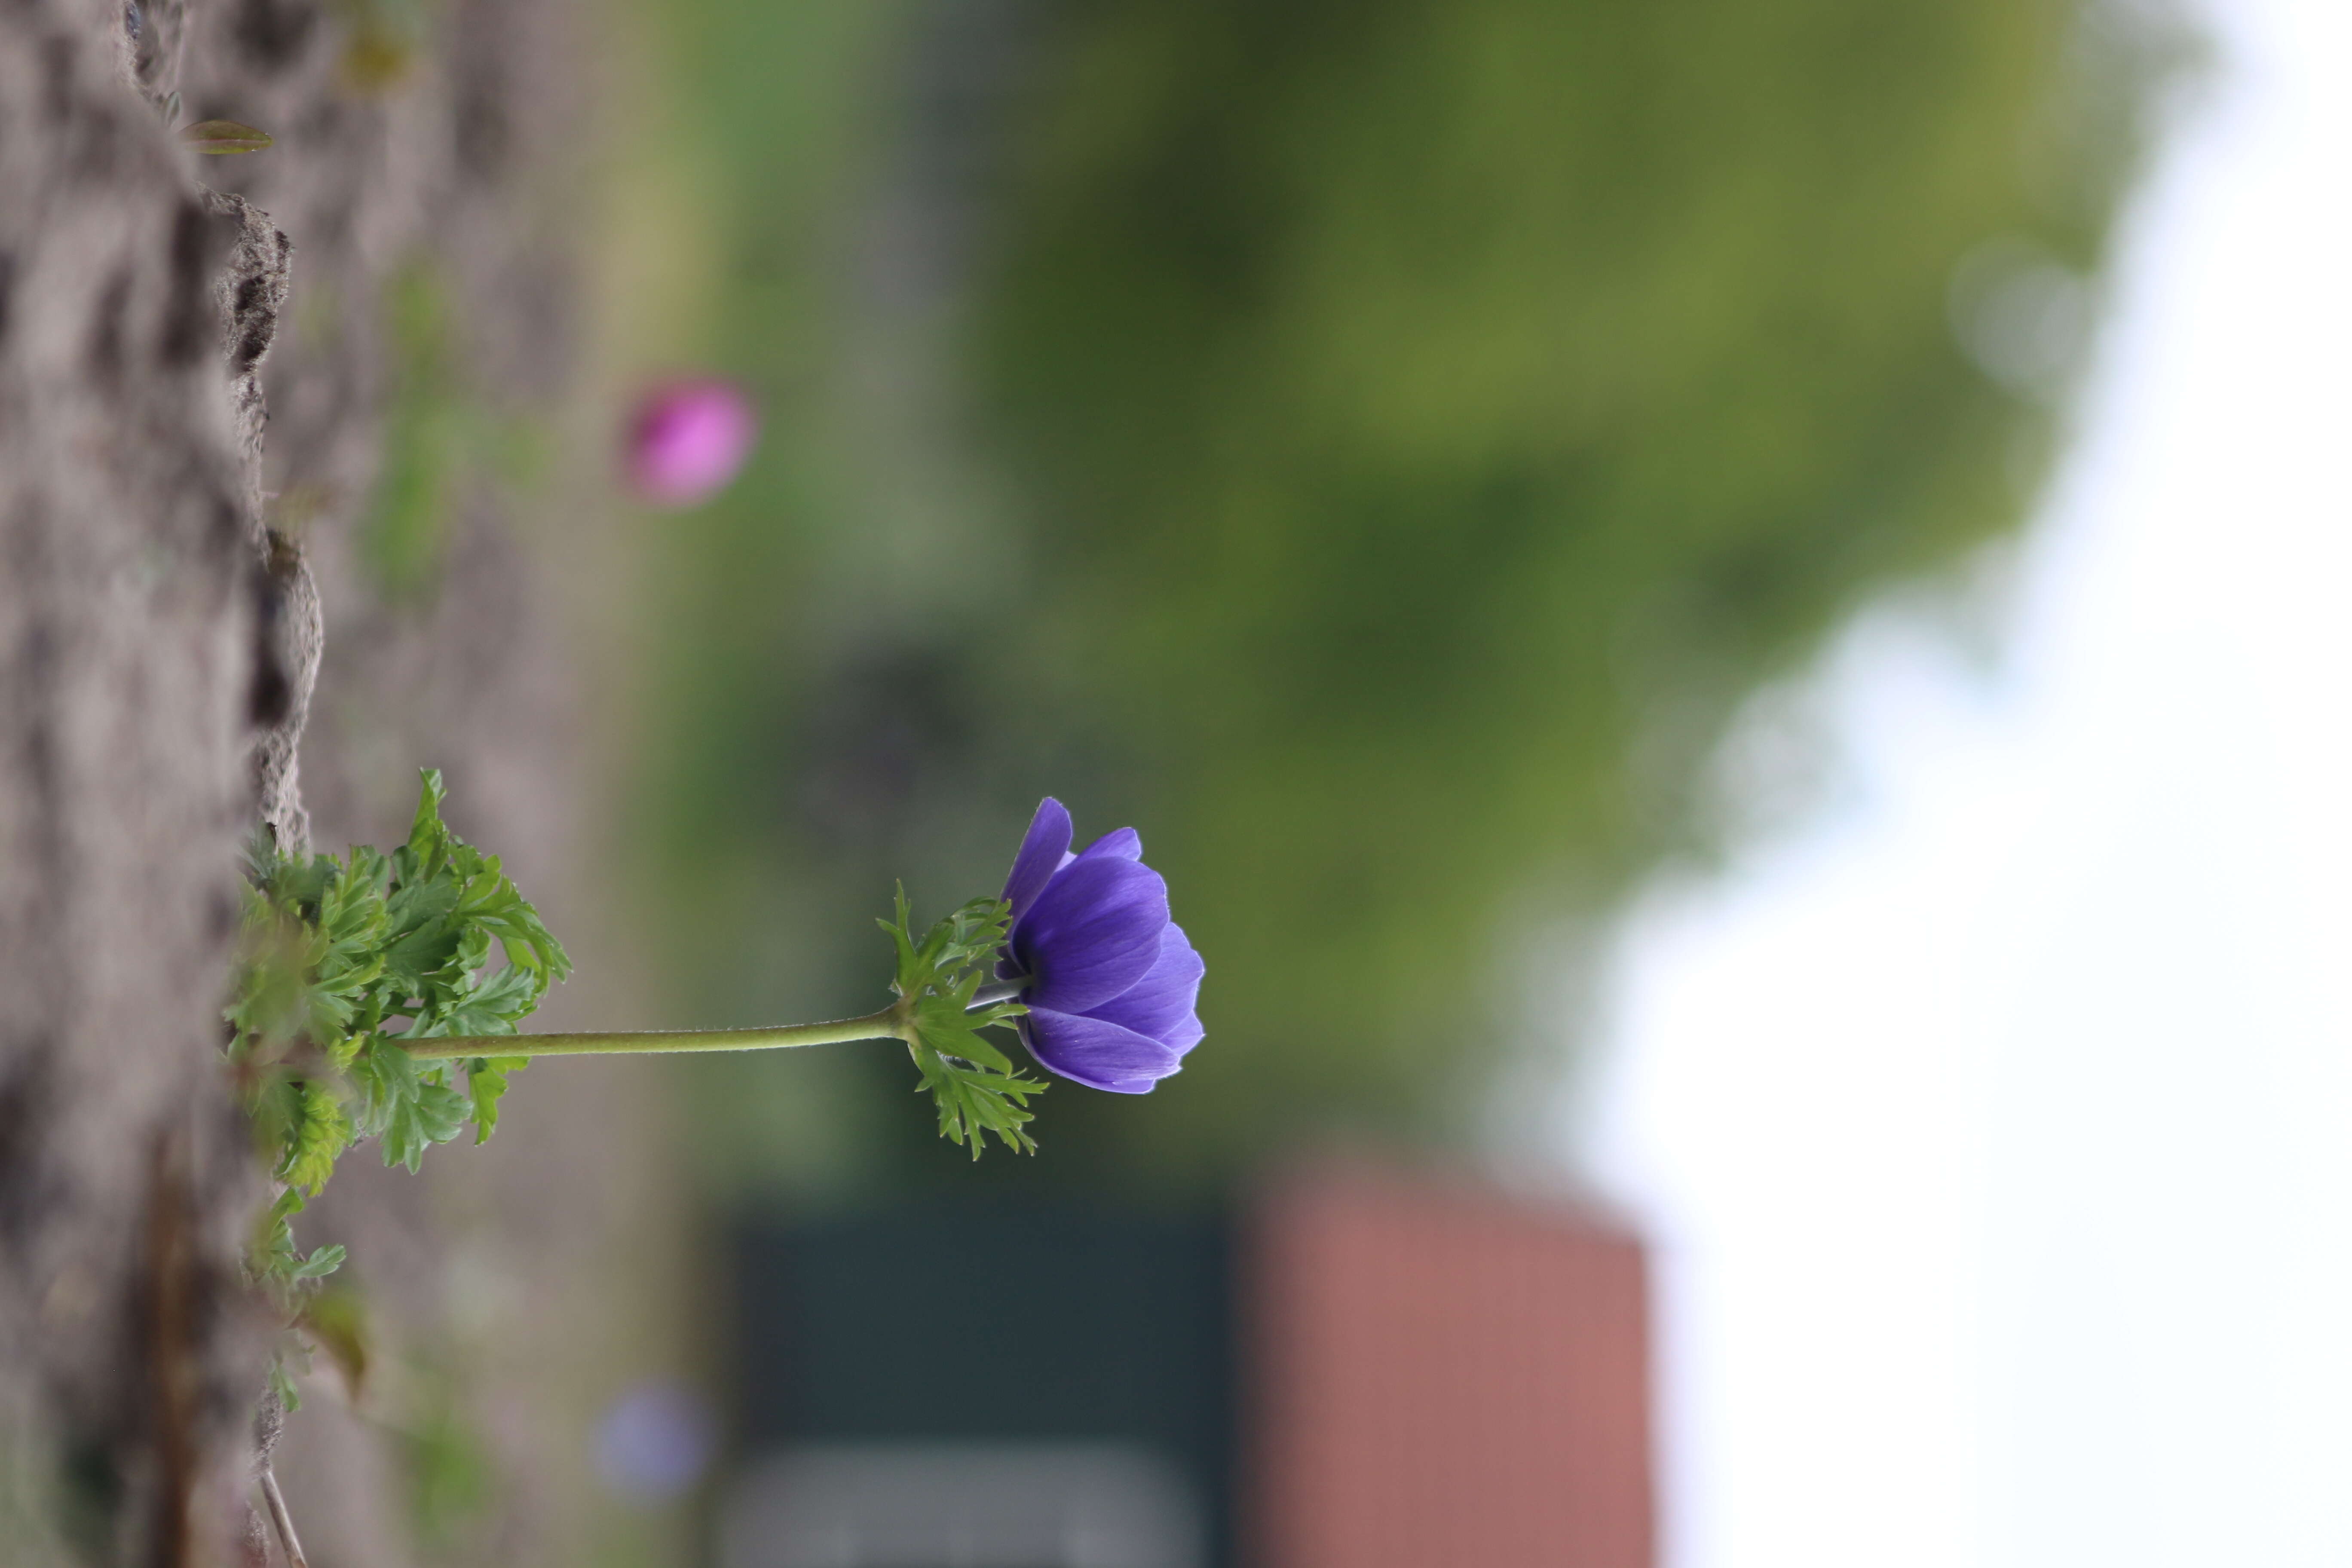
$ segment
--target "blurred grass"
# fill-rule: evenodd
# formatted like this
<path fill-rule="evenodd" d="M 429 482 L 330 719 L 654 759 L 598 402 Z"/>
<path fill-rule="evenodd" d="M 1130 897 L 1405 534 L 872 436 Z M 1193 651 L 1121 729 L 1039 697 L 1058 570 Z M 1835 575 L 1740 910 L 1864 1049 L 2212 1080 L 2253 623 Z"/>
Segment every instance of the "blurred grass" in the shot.
<path fill-rule="evenodd" d="M 380 595 L 392 602 L 415 597 L 436 579 L 446 544 L 451 493 L 464 442 L 467 410 L 451 353 L 449 312 L 441 280 L 427 261 L 415 258 L 389 279 L 383 305 L 391 362 L 381 472 L 360 535 L 362 557 Z"/>
<path fill-rule="evenodd" d="M 431 258 L 413 256 L 386 280 L 380 304 L 388 352 L 381 467 L 359 529 L 360 559 L 373 592 L 387 605 L 430 600 L 443 575 L 457 509 L 468 489 L 497 483 L 515 500 L 544 486 L 554 447 L 553 434 L 530 416 L 497 411 L 468 384 L 446 282 Z"/>
<path fill-rule="evenodd" d="M 2052 406 L 1994 384 L 1955 346 L 1948 294 L 1955 264 L 1988 241 L 2017 241 L 2092 275 L 2143 135 L 2155 36 L 2066 0 L 1892 8 L 1861 0 L 1387 0 L 1372 5 L 1120 0 L 1055 7 L 695 1 L 669 9 L 727 215 L 715 356 L 764 395 L 770 435 L 753 471 L 720 505 L 674 524 L 662 763 L 649 770 L 679 983 L 709 1022 L 866 1005 L 882 964 L 863 921 L 898 874 L 933 908 L 992 886 L 1035 795 L 1061 794 L 1088 833 L 1135 821 L 1209 964 L 1206 1046 L 1148 1101 L 1061 1089 L 1043 1102 L 1044 1180 L 1209 1176 L 1318 1128 L 1446 1142 L 1472 1136 L 1507 1055 L 1534 921 L 1601 911 L 1662 858 L 1705 849 L 1704 763 L 1741 700 L 1801 663 L 1868 595 L 1951 565 L 2018 524 Z M 712 1068 L 709 1144 L 761 1180 L 803 1185 L 944 1165 L 893 1061 L 813 1059 Z M 889 282 L 915 262 L 946 268 L 945 302 Z M 976 37 L 1004 46 L 995 77 L 965 59 Z"/>

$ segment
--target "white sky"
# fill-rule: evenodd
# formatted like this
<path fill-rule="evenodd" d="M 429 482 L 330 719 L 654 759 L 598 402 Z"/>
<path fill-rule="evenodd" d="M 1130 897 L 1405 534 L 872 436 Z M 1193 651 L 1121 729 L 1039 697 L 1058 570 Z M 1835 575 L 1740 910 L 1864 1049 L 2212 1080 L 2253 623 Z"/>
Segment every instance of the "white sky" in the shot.
<path fill-rule="evenodd" d="M 1669 1568 L 2058 1568 L 2352 1564 L 2352 0 L 2213 0 L 2216 70 L 2133 209 L 2115 300 L 2072 454 L 2043 507 L 1991 668 L 1890 614 L 1855 627 L 1814 686 L 1845 761 L 1834 806 L 1705 884 L 1661 889 L 1633 921 L 1612 985 L 1612 1040 L 1578 1130 L 1588 1163 L 1657 1237 Z"/>

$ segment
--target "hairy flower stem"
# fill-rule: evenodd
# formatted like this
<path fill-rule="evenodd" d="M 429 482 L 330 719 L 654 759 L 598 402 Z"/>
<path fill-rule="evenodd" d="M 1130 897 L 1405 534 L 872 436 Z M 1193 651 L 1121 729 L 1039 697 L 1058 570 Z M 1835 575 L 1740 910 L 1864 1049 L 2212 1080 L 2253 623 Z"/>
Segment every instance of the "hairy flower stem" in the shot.
<path fill-rule="evenodd" d="M 910 1019 L 903 1002 L 861 1017 L 781 1027 L 710 1030 L 536 1034 L 436 1037 L 409 1040 L 397 1035 L 383 1038 L 420 1059 L 757 1050 L 824 1045 L 878 1038 L 911 1039 Z"/>

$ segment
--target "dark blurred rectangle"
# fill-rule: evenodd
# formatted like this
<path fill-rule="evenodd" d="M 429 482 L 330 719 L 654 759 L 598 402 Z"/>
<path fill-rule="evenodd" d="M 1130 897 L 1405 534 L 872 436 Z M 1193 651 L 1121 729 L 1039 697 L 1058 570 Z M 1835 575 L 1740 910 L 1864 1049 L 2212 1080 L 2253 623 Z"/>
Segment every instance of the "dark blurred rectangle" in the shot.
<path fill-rule="evenodd" d="M 741 1232 L 738 1243 L 742 1437 L 754 1450 L 839 1456 L 854 1445 L 868 1462 L 846 1484 L 878 1486 L 891 1468 L 886 1445 L 922 1457 L 937 1487 L 978 1489 L 989 1474 L 1030 1474 L 1047 1447 L 1124 1474 L 1157 1465 L 1183 1494 L 1206 1557 L 1178 1558 L 1182 1567 L 1228 1561 L 1234 1401 L 1230 1226 L 1220 1213 L 1164 1216 L 1062 1201 L 940 1201 Z M 780 1557 L 733 1561 L 728 1568 L 800 1568 L 800 1560 Z M 993 1562 L 971 1540 L 951 1561 Z M 850 1555 L 833 1560 L 857 1568 L 884 1559 Z M 918 1568 L 902 1546 L 888 1568 Z"/>

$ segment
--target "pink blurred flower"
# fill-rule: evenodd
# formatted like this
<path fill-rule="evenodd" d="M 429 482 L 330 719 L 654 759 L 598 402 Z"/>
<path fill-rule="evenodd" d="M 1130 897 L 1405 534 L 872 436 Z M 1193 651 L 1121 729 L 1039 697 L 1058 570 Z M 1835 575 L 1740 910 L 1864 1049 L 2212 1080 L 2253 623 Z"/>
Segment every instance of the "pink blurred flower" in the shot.
<path fill-rule="evenodd" d="M 735 479 L 755 442 L 758 420 L 750 401 L 740 389 L 725 382 L 707 379 L 669 383 L 654 388 L 639 403 L 627 428 L 625 464 L 629 485 L 643 500 L 665 507 L 689 508 L 710 499 Z"/>

